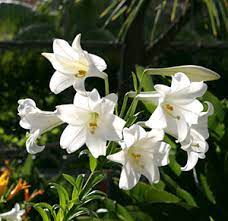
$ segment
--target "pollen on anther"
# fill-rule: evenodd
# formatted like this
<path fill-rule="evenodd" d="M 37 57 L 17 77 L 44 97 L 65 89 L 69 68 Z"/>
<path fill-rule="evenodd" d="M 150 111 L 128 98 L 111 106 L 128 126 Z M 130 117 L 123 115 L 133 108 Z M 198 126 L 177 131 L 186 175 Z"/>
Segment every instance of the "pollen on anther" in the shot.
<path fill-rule="evenodd" d="M 83 70 L 79 70 L 78 73 L 75 74 L 76 77 L 80 78 L 85 77 L 85 76 L 87 72 Z"/>
<path fill-rule="evenodd" d="M 172 111 L 174 110 L 173 106 L 169 104 L 166 104 L 165 107 L 167 110 Z"/>
<path fill-rule="evenodd" d="M 132 157 L 136 160 L 139 160 L 141 158 L 141 154 L 139 154 L 131 153 Z"/>

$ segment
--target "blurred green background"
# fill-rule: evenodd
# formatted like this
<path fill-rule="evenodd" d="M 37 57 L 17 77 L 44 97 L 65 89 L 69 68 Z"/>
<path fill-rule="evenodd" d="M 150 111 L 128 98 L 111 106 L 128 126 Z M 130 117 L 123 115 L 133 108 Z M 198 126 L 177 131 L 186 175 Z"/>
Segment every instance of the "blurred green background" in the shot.
<path fill-rule="evenodd" d="M 138 188 L 124 194 L 114 186 L 109 195 L 124 207 L 117 210 L 121 215 L 118 220 L 186 220 L 228 220 L 227 212 L 228 206 L 227 202 L 228 192 L 226 187 L 228 176 L 227 122 L 228 46 L 228 0 L 156 0 L 152 1 L 148 0 L 33 0 L 15 1 L 0 1 L 0 159 L 21 160 L 17 163 L 21 164 L 27 156 L 25 152 L 25 132 L 19 125 L 19 119 L 17 115 L 17 101 L 22 98 L 31 98 L 35 100 L 39 108 L 43 110 L 54 110 L 56 105 L 64 103 L 71 103 L 75 92 L 71 87 L 57 96 L 49 91 L 49 81 L 54 71 L 49 62 L 41 56 L 41 52 L 51 52 L 53 39 L 62 38 L 71 43 L 77 33 L 82 33 L 82 42 L 83 48 L 104 58 L 108 65 L 108 72 L 111 91 L 120 94 L 120 101 L 125 91 L 133 89 L 131 71 L 136 72 L 135 65 L 139 65 L 143 67 L 165 67 L 188 64 L 200 65 L 211 69 L 222 75 L 220 80 L 208 83 L 210 91 L 204 97 L 215 105 L 215 115 L 210 121 L 211 134 L 210 149 L 206 160 L 197 164 L 197 177 L 191 172 L 181 174 L 178 162 L 184 162 L 182 155 L 177 155 L 177 159 L 171 160 L 172 164 L 163 174 L 161 183 L 156 187 L 144 186 L 142 182 Z M 63 153 L 56 148 L 62 129 L 61 127 L 42 137 L 42 143 L 51 143 L 51 147 L 39 155 L 35 161 L 34 167 L 38 168 L 37 177 L 43 174 L 47 177 L 52 177 L 64 171 L 71 172 L 78 168 L 83 171 L 84 166 L 88 168 L 83 157 L 73 164 L 74 156 L 62 158 Z M 88 90 L 96 86 L 103 93 L 103 81 L 91 79 L 86 82 Z M 155 83 L 164 79 L 157 76 L 152 78 Z M 139 192 L 146 188 L 149 195 Z"/>

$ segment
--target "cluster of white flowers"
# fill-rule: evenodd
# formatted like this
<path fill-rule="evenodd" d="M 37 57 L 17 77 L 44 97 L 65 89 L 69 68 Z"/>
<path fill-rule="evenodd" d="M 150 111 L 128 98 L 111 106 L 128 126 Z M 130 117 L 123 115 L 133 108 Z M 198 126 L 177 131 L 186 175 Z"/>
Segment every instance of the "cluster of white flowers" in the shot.
<path fill-rule="evenodd" d="M 177 73 L 172 76 L 172 80 L 171 87 L 159 84 L 154 86 L 156 91 L 150 92 L 143 92 L 137 95 L 136 98 L 154 103 L 157 107 L 149 119 L 143 124 L 151 130 L 147 131 L 137 123 L 127 128 L 125 126 L 126 122 L 118 116 L 114 114 L 114 110 L 117 103 L 117 95 L 112 93 L 101 98 L 96 88 L 89 92 L 85 90 L 85 79 L 88 77 L 99 77 L 103 79 L 107 79 L 107 74 L 103 72 L 107 67 L 105 61 L 101 58 L 82 50 L 80 42 L 80 35 L 77 35 L 71 47 L 66 41 L 59 39 L 54 40 L 53 47 L 54 53 L 42 53 L 51 63 L 56 71 L 53 75 L 50 82 L 50 90 L 56 94 L 73 85 L 76 91 L 73 104 L 61 105 L 57 106 L 55 111 L 51 112 L 38 109 L 34 101 L 30 99 L 25 99 L 19 100 L 19 104 L 18 111 L 21 118 L 20 125 L 24 128 L 29 130 L 30 134 L 26 143 L 27 151 L 33 155 L 44 150 L 44 146 L 37 145 L 36 140 L 45 132 L 59 125 L 64 123 L 68 124 L 61 136 L 59 145 L 69 153 L 73 153 L 85 144 L 88 148 L 93 156 L 97 158 L 102 155 L 106 156 L 107 141 L 113 141 L 119 143 L 122 149 L 121 151 L 107 156 L 109 160 L 123 164 L 119 185 L 123 189 L 129 189 L 135 186 L 143 174 L 151 183 L 159 182 L 160 177 L 158 167 L 167 165 L 169 162 L 169 154 L 170 146 L 163 141 L 165 133 L 174 137 L 181 146 L 182 149 L 187 152 L 188 159 L 186 164 L 181 170 L 191 170 L 196 164 L 199 158 L 204 158 L 208 147 L 206 140 L 208 137 L 207 121 L 209 115 L 213 114 L 213 106 L 207 101 L 207 111 L 203 112 L 204 108 L 202 103 L 197 98 L 202 97 L 207 88 L 206 84 L 202 82 L 191 82 L 187 76 L 183 73 Z"/>
<path fill-rule="evenodd" d="M 0 214 L 0 221 L 20 221 L 22 220 L 22 216 L 25 214 L 25 210 L 24 209 L 20 209 L 20 205 L 17 203 L 10 211 Z"/>

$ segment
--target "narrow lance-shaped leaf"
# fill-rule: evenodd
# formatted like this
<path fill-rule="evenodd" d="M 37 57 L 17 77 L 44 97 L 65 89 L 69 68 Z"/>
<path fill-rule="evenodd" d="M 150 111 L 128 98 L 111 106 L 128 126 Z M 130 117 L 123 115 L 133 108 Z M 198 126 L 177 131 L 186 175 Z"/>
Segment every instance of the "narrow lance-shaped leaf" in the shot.
<path fill-rule="evenodd" d="M 176 16 L 176 11 L 178 4 L 178 0 L 174 0 L 172 11 L 171 16 L 171 21 L 174 21 Z"/>
<path fill-rule="evenodd" d="M 89 159 L 89 163 L 91 172 L 94 172 L 97 166 L 97 159 L 95 157 L 94 158 L 92 154 L 90 154 Z"/>
<path fill-rule="evenodd" d="M 42 208 L 38 206 L 34 206 L 35 210 L 37 210 L 37 211 L 41 216 L 43 220 L 44 221 L 50 221 L 50 220 L 48 216 L 46 211 Z"/>
<path fill-rule="evenodd" d="M 145 69 L 145 74 L 150 75 L 154 75 L 171 76 L 178 72 L 182 72 L 186 74 L 192 81 L 207 81 L 218 80 L 220 77 L 221 76 L 217 73 L 207 68 L 201 66 L 191 65 L 183 65 L 181 66 L 177 66 L 165 68 L 153 68 Z"/>

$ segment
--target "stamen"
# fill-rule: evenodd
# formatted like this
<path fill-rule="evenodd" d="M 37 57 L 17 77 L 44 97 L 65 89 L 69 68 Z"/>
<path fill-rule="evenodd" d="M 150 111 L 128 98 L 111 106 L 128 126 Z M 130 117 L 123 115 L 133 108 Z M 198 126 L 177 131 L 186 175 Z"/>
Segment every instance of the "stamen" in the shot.
<path fill-rule="evenodd" d="M 199 148 L 200 146 L 197 142 L 196 144 L 192 144 L 193 147 Z"/>
<path fill-rule="evenodd" d="M 166 113 L 167 113 L 172 117 L 178 120 L 180 120 L 180 116 L 179 115 L 175 116 L 172 112 L 174 111 L 174 106 L 169 104 L 165 104 L 164 107 L 166 111 Z"/>
<path fill-rule="evenodd" d="M 82 78 L 86 76 L 85 75 L 88 73 L 84 70 L 79 70 L 77 74 L 76 72 L 75 76 L 78 78 Z"/>
<path fill-rule="evenodd" d="M 137 153 L 131 152 L 130 151 L 130 155 L 132 159 L 137 166 L 138 168 L 143 169 L 144 167 L 144 166 L 141 160 L 142 155 Z"/>
<path fill-rule="evenodd" d="M 173 106 L 169 104 L 166 104 L 165 107 L 167 110 L 172 111 L 174 110 Z"/>
<path fill-rule="evenodd" d="M 95 112 L 92 112 L 90 115 L 90 119 L 88 124 L 89 130 L 92 134 L 94 134 L 96 129 L 98 126 L 99 114 Z"/>
<path fill-rule="evenodd" d="M 138 161 L 141 157 L 141 154 L 139 154 L 131 153 L 132 157 L 136 160 Z"/>

